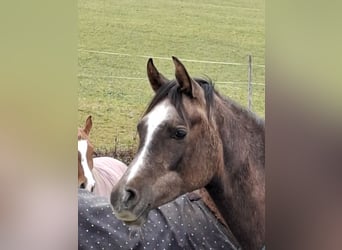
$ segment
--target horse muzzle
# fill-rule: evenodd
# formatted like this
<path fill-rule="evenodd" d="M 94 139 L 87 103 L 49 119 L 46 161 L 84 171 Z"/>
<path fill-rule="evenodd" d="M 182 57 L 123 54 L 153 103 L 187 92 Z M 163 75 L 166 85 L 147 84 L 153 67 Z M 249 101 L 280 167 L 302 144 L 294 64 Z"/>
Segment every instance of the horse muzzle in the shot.
<path fill-rule="evenodd" d="M 126 188 L 120 189 L 113 189 L 111 195 L 110 200 L 114 214 L 118 220 L 122 220 L 125 224 L 130 225 L 134 225 L 141 226 L 146 220 L 149 212 L 152 206 L 147 201 L 143 201 L 140 197 L 141 197 L 138 191 L 132 188 Z"/>
<path fill-rule="evenodd" d="M 90 192 L 93 192 L 95 187 L 95 182 L 88 182 L 86 179 L 86 181 L 81 183 L 80 185 L 79 183 L 79 188 L 84 189 L 85 189 Z"/>

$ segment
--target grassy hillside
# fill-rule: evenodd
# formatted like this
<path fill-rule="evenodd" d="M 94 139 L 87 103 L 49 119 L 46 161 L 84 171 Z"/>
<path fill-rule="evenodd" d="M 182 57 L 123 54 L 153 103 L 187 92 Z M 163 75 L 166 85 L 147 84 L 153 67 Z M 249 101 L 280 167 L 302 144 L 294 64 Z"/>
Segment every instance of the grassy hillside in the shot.
<path fill-rule="evenodd" d="M 136 142 L 135 127 L 153 93 L 146 79 L 146 63 L 148 57 L 161 57 L 154 59 L 156 67 L 169 78 L 173 78 L 174 67 L 170 57 L 174 55 L 181 59 L 189 59 L 197 61 L 207 61 L 239 63 L 243 65 L 218 64 L 188 61 L 183 62 L 192 76 L 209 76 L 215 83 L 216 89 L 246 106 L 247 102 L 247 55 L 252 54 L 254 63 L 253 82 L 264 84 L 264 54 L 265 50 L 264 29 L 264 0 L 238 0 L 163 1 L 159 0 L 151 1 L 145 0 L 133 1 L 101 0 L 97 1 L 79 0 L 79 125 L 83 126 L 85 120 L 88 115 L 92 115 L 94 124 L 91 138 L 96 148 L 109 150 L 116 146 L 123 149 L 134 147 Z M 254 85 L 253 108 L 260 116 L 264 116 L 264 85 Z"/>

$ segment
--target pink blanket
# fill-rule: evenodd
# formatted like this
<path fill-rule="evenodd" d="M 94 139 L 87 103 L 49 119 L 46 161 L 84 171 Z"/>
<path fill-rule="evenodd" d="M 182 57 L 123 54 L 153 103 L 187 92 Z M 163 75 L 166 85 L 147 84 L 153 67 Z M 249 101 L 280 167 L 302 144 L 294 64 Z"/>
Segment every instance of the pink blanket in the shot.
<path fill-rule="evenodd" d="M 96 182 L 94 189 L 94 194 L 108 198 L 110 197 L 110 194 L 113 187 L 120 179 L 122 175 L 123 175 L 127 168 L 125 164 L 120 161 L 110 157 L 98 157 L 93 159 L 94 166 L 92 171 L 94 178 Z"/>

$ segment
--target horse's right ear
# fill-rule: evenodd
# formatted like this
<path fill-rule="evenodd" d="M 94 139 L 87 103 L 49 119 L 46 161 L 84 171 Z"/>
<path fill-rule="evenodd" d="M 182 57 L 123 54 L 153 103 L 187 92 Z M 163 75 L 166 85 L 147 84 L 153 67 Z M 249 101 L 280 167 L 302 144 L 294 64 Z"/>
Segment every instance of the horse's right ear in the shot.
<path fill-rule="evenodd" d="M 167 82 L 168 82 L 168 79 L 164 77 L 161 73 L 160 74 L 154 65 L 151 57 L 148 61 L 147 66 L 147 72 L 148 78 L 150 82 L 151 86 L 155 93 L 156 92 L 157 92 L 159 88 Z"/>
<path fill-rule="evenodd" d="M 90 114 L 86 120 L 85 127 L 84 126 L 84 131 L 88 136 L 92 127 L 92 117 Z"/>

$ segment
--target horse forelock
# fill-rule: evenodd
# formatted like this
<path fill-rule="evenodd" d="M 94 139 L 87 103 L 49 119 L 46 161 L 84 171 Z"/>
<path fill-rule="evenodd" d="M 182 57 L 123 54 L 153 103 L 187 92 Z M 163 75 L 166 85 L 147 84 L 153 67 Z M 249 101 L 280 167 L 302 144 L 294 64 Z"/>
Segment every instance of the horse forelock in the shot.
<path fill-rule="evenodd" d="M 170 102 L 175 108 L 182 119 L 185 120 L 185 111 L 183 103 L 183 98 L 185 94 L 183 94 L 177 81 L 174 79 L 163 85 L 160 88 L 156 93 L 152 100 L 145 111 L 144 116 L 148 113 L 159 103 L 163 100 L 167 98 L 171 101 Z M 206 110 L 208 118 L 211 114 L 211 110 L 214 102 L 214 95 L 218 93 L 214 90 L 214 86 L 212 82 L 209 78 L 205 79 L 206 78 L 193 78 L 193 80 L 197 82 L 203 90 L 205 99 L 206 106 Z"/>

